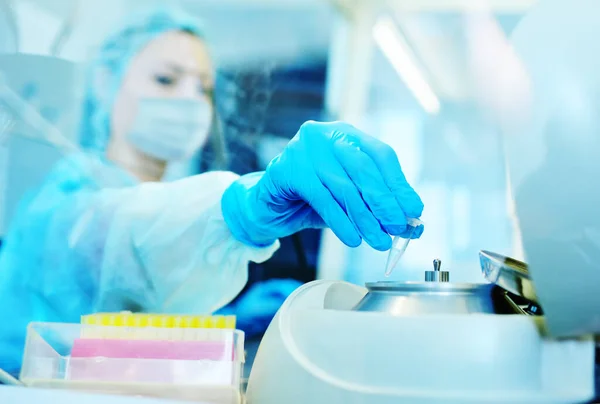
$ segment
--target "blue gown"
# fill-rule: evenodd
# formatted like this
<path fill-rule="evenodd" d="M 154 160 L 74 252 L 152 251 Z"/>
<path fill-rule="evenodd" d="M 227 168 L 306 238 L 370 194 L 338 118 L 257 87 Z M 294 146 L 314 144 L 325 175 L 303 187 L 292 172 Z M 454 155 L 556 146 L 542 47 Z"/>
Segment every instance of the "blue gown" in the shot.
<path fill-rule="evenodd" d="M 41 188 L 24 199 L 8 232 L 0 254 L 0 316 L 5 324 L 0 329 L 0 368 L 15 373 L 20 366 L 27 326 L 30 321 L 59 322 L 79 322 L 80 316 L 91 312 L 128 310 L 173 313 L 212 313 L 234 299 L 246 284 L 248 261 L 265 262 L 279 246 L 278 242 L 266 248 L 249 247 L 235 240 L 223 220 L 220 204 L 221 194 L 239 176 L 228 172 L 211 172 L 168 183 L 139 183 L 120 168 L 104 161 L 82 155 L 75 155 L 60 162 L 52 171 Z"/>

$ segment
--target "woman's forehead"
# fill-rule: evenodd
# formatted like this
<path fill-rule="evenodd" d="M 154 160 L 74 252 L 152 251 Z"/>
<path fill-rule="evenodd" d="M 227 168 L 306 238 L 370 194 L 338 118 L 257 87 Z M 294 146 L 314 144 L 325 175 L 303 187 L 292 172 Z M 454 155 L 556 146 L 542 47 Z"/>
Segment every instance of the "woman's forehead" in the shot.
<path fill-rule="evenodd" d="M 146 64 L 163 68 L 167 68 L 176 73 L 187 73 L 197 75 L 206 79 L 212 78 L 213 74 L 212 62 L 210 56 L 207 45 L 201 38 L 185 32 L 167 32 L 157 37 L 141 50 L 136 58 L 139 63 Z"/>

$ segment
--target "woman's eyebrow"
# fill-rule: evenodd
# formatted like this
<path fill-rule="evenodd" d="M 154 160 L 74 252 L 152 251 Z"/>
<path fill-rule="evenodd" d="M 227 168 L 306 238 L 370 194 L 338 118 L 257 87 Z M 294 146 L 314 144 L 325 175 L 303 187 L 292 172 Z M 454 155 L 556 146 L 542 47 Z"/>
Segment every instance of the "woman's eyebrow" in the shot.
<path fill-rule="evenodd" d="M 177 63 L 169 61 L 170 62 L 163 62 L 164 66 L 171 70 L 176 74 L 182 74 L 186 73 L 197 76 L 204 82 L 212 83 L 214 79 L 213 74 L 209 72 L 202 71 L 194 69 L 188 69 Z"/>

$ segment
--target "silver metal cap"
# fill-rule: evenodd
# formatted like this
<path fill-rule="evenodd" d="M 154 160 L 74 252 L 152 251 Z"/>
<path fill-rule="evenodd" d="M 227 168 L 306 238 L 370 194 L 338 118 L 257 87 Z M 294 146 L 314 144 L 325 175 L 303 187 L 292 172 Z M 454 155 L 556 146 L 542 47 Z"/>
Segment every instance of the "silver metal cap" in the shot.
<path fill-rule="evenodd" d="M 436 259 L 433 261 L 434 271 L 425 271 L 425 282 L 449 282 L 449 271 L 441 271 L 441 260 Z"/>

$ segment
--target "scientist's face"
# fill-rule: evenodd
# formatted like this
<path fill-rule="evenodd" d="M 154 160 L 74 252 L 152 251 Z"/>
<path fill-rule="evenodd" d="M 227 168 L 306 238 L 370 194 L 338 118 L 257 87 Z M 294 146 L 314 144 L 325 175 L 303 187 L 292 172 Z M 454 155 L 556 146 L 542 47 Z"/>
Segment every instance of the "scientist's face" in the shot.
<path fill-rule="evenodd" d="M 203 115 L 210 121 L 213 109 L 212 93 L 214 81 L 213 68 L 207 47 L 203 40 L 189 33 L 177 31 L 172 31 L 161 35 L 152 41 L 133 58 L 123 79 L 122 85 L 114 103 L 111 122 L 111 138 L 118 143 L 131 141 L 129 134 L 139 130 L 141 120 L 152 129 L 155 124 L 148 121 L 149 116 L 156 118 L 156 112 L 173 116 L 186 115 L 185 111 L 196 111 L 189 105 L 202 105 Z M 208 132 L 194 137 L 196 143 L 194 147 L 198 149 L 206 143 Z M 185 127 L 187 122 L 182 122 Z"/>

